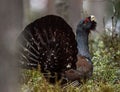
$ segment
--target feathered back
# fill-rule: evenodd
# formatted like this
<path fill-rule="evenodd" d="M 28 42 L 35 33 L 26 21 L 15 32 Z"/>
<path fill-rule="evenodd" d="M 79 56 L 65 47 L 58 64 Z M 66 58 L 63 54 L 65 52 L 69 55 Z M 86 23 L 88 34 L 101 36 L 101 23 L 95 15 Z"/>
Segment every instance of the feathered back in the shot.
<path fill-rule="evenodd" d="M 18 38 L 18 53 L 19 61 L 22 66 L 26 68 L 37 68 L 39 63 L 41 67 L 41 72 L 46 73 L 50 72 L 52 76 L 55 72 L 56 73 L 60 76 L 59 77 L 58 79 L 60 79 L 61 73 L 70 68 L 76 69 L 76 65 L 75 64 L 77 61 L 77 46 L 74 33 L 73 32 L 71 27 L 60 17 L 53 15 L 49 15 L 36 20 L 28 25 L 20 35 Z"/>

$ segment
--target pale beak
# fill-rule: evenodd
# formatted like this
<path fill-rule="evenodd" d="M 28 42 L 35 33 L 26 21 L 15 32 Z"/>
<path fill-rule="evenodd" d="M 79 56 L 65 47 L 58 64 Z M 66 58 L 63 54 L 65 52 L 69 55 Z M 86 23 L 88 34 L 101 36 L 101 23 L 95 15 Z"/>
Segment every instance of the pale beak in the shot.
<path fill-rule="evenodd" d="M 91 21 L 97 22 L 96 21 L 96 19 L 94 15 L 91 15 L 90 17 Z"/>

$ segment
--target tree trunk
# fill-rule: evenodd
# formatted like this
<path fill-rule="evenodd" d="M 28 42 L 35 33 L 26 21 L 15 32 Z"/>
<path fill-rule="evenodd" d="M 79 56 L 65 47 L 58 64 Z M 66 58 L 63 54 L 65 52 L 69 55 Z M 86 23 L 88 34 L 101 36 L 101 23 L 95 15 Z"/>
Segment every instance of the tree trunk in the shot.
<path fill-rule="evenodd" d="M 70 5 L 69 9 L 69 13 L 70 19 L 69 18 L 70 23 L 73 28 L 74 32 L 76 31 L 77 24 L 78 24 L 82 17 L 83 5 L 83 0 L 74 0 L 76 1 L 72 0 L 69 0 Z"/>
<path fill-rule="evenodd" d="M 107 13 L 106 12 L 106 6 L 108 2 L 105 0 L 86 0 L 83 2 L 84 6 L 84 10 L 86 10 L 89 15 L 95 15 L 96 16 L 98 25 L 97 24 L 97 29 L 100 29 L 97 31 L 99 31 L 103 30 L 104 26 L 103 25 L 103 21 L 104 15 L 105 17 Z"/>
<path fill-rule="evenodd" d="M 23 8 L 22 4 L 23 4 L 22 0 L 0 0 L 0 91 L 3 92 L 18 92 L 16 86 L 17 77 L 16 73 L 15 62 L 13 58 L 11 57 L 13 57 L 13 53 L 15 44 L 15 40 L 16 40 L 18 34 L 22 28 L 23 9 L 21 8 Z"/>
<path fill-rule="evenodd" d="M 75 33 L 76 27 L 81 18 L 82 8 L 82 6 L 83 8 L 82 3 L 83 5 L 82 0 L 74 0 L 76 1 L 72 0 L 57 0 L 56 5 L 56 13 L 64 18 L 72 27 Z"/>
<path fill-rule="evenodd" d="M 47 3 L 47 14 L 55 14 L 55 0 L 48 0 Z"/>

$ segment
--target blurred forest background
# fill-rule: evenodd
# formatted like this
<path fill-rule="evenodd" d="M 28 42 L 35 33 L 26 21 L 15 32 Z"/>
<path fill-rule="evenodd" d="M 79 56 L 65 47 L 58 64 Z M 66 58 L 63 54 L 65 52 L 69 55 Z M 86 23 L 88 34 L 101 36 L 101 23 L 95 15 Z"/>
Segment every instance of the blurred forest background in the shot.
<path fill-rule="evenodd" d="M 95 73 L 101 72 L 100 74 L 96 74 L 96 76 L 100 76 L 101 73 L 103 77 L 106 72 L 109 72 L 109 75 L 115 73 L 115 80 L 112 75 L 111 81 L 118 82 L 120 83 L 119 79 L 118 79 L 120 75 L 120 27 L 120 0 L 0 0 L 0 92 L 16 92 L 17 88 L 16 86 L 18 73 L 16 67 L 15 68 L 16 63 L 14 57 L 15 46 L 15 42 L 17 37 L 27 24 L 28 24 L 36 19 L 41 17 L 45 15 L 52 14 L 60 15 L 62 17 L 70 24 L 75 33 L 76 27 L 77 25 L 80 20 L 81 19 L 89 15 L 95 15 L 97 20 L 97 31 L 92 33 L 90 36 L 90 46 L 91 52 L 93 56 L 93 61 L 95 66 L 98 66 Z M 109 70 L 104 71 L 100 71 L 105 68 L 106 69 L 106 65 L 110 65 L 111 66 L 107 66 L 108 69 L 112 67 L 116 67 L 115 70 L 109 71 Z M 105 77 L 108 75 L 106 73 Z M 97 62 L 100 61 L 102 62 Z"/>

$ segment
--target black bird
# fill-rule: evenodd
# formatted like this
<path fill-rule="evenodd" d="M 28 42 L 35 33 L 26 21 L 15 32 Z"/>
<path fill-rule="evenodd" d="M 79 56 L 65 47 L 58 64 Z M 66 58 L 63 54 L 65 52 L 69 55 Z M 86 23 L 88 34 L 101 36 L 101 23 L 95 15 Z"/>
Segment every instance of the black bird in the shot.
<path fill-rule="evenodd" d="M 68 78 L 70 79 L 68 80 L 79 80 L 83 79 L 85 80 L 90 77 L 92 76 L 93 70 L 93 65 L 91 59 L 91 55 L 90 55 L 88 42 L 89 36 L 90 31 L 93 30 L 93 32 L 96 28 L 96 24 L 97 25 L 95 17 L 92 15 L 86 18 L 81 20 L 78 25 L 77 27 L 76 34 L 76 38 L 78 51 L 77 58 L 77 64 L 76 62 L 77 69 L 75 70 L 71 69 L 65 72 L 67 77 Z"/>
<path fill-rule="evenodd" d="M 37 69 L 38 67 L 38 65 L 40 65 L 41 71 L 45 76 L 47 80 L 51 83 L 55 83 L 56 80 L 60 80 L 63 78 L 68 79 L 66 80 L 73 81 L 78 80 L 83 77 L 80 76 L 82 76 L 86 77 L 86 75 L 92 75 L 92 71 L 93 65 L 92 67 L 91 57 L 89 52 L 88 41 L 88 36 L 91 30 L 95 29 L 96 25 L 96 23 L 94 17 L 94 16 L 87 17 L 86 19 L 80 21 L 80 22 L 78 25 L 76 35 L 76 39 L 71 27 L 66 23 L 64 19 L 58 16 L 54 15 L 48 15 L 36 20 L 28 25 L 24 30 L 19 36 L 17 40 L 18 52 L 17 57 L 18 55 L 18 60 L 21 67 L 30 69 L 34 68 Z M 73 75 L 76 74 L 76 76 Z"/>

